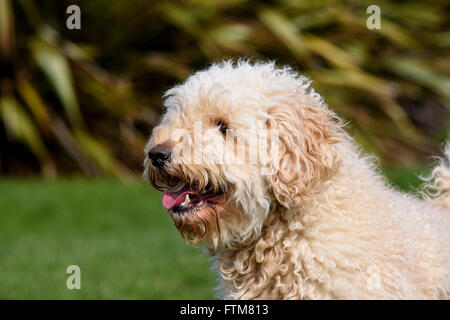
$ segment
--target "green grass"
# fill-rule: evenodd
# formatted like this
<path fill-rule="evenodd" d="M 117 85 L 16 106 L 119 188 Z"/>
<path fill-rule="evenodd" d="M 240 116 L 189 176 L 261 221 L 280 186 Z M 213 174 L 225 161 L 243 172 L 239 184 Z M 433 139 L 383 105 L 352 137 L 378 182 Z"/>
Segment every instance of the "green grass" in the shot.
<path fill-rule="evenodd" d="M 162 209 L 159 195 L 146 185 L 138 183 L 126 185 L 116 180 L 61 180 L 51 181 L 2 179 L 0 185 L 0 298 L 15 299 L 207 299 L 214 298 L 215 275 L 211 272 L 209 257 L 196 248 L 187 247 L 174 227 L 170 218 Z M 421 173 L 424 169 L 412 170 L 398 168 L 387 170 L 387 176 L 404 190 L 418 185 L 417 173 Z M 67 290 L 66 285 L 66 267 L 74 264 L 81 268 L 81 290 Z"/>
<path fill-rule="evenodd" d="M 208 299 L 214 297 L 215 276 L 209 269 L 210 263 L 207 256 L 198 249 L 187 247 L 167 214 L 163 212 L 160 202 L 160 196 L 148 186 L 138 183 L 126 185 L 114 180 L 84 180 L 32 181 L 0 180 L 0 298 L 17 299 Z M 81 290 L 67 290 L 66 285 L 66 267 L 73 264 L 81 268 Z"/>

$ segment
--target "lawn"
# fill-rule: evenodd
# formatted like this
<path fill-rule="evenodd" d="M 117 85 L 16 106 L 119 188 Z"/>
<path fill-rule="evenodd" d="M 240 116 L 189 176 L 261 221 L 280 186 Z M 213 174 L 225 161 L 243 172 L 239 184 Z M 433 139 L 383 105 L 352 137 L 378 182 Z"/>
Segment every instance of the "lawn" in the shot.
<path fill-rule="evenodd" d="M 211 259 L 198 248 L 187 247 L 172 224 L 170 217 L 164 212 L 160 203 L 160 196 L 147 185 L 139 183 L 124 184 L 115 180 L 103 180 L 65 179 L 52 181 L 0 179 L 0 299 L 214 299 L 215 275 L 210 271 Z M 416 174 L 424 172 L 423 168 L 415 170 L 397 168 L 386 170 L 386 175 L 401 188 L 409 189 L 420 184 Z M 70 265 L 78 265 L 81 269 L 81 290 L 67 290 L 66 285 L 66 268 Z"/>
<path fill-rule="evenodd" d="M 148 186 L 140 183 L 125 184 L 112 180 L 81 180 L 33 181 L 0 180 L 0 298 L 27 299 L 213 299 L 214 274 L 209 271 L 209 258 L 198 249 L 187 247 L 160 204 L 160 196 Z M 81 290 L 67 290 L 66 285 L 66 267 L 73 264 L 81 267 Z"/>

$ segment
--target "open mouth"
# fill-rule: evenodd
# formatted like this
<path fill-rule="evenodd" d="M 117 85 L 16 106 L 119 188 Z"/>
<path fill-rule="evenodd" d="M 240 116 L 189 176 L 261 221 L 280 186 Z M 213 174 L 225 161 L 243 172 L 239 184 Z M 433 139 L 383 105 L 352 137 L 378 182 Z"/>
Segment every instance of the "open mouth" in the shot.
<path fill-rule="evenodd" d="M 193 210 L 201 209 L 201 208 L 214 203 L 214 198 L 215 198 L 223 193 L 219 191 L 220 192 L 208 191 L 202 192 L 197 188 L 187 184 L 179 190 L 175 192 L 164 192 L 162 199 L 163 206 L 169 211 L 176 213 L 184 213 Z M 207 191 L 210 188 L 206 188 Z"/>

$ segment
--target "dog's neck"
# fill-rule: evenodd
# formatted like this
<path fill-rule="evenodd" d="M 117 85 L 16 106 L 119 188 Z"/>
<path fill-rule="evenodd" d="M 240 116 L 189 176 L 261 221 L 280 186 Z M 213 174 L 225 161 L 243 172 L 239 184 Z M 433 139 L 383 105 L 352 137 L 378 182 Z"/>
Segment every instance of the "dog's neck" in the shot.
<path fill-rule="evenodd" d="M 275 288 L 276 282 L 272 280 L 277 277 L 281 278 L 292 277 L 292 279 L 280 281 L 280 283 L 290 283 L 294 284 L 296 280 L 293 276 L 294 272 L 290 268 L 290 259 L 293 258 L 291 254 L 284 252 L 283 248 L 292 244 L 286 242 L 291 238 L 294 242 L 301 233 L 302 225 L 294 221 L 293 225 L 298 224 L 296 232 L 289 230 L 290 222 L 289 224 L 290 215 L 287 210 L 283 209 L 280 211 L 272 212 L 268 217 L 259 237 L 251 242 L 239 248 L 220 250 L 217 255 L 217 266 L 223 279 L 221 291 L 227 293 L 225 298 L 238 299 L 269 299 L 274 298 L 274 290 L 281 290 L 278 298 L 285 298 L 292 288 Z M 288 234 L 297 234 L 293 237 Z"/>
<path fill-rule="evenodd" d="M 319 298 L 316 292 L 320 292 L 320 298 L 336 298 L 332 290 L 326 287 L 321 277 L 326 277 L 321 270 L 326 254 L 319 258 L 315 255 L 314 250 L 322 250 L 326 252 L 327 248 L 319 248 L 327 244 L 314 242 L 316 232 L 322 232 L 321 228 L 324 224 L 324 219 L 346 219 L 342 217 L 337 217 L 333 208 L 342 205 L 342 201 L 352 201 L 352 199 L 341 196 L 368 192 L 374 183 L 382 183 L 374 167 L 369 160 L 360 158 L 355 148 L 348 148 L 345 153 L 341 152 L 344 156 L 335 173 L 317 185 L 299 207 L 288 209 L 284 208 L 279 205 L 275 206 L 268 216 L 260 233 L 256 239 L 238 248 L 218 250 L 216 266 L 223 280 L 221 286 L 226 298 L 239 299 L 309 299 Z M 354 186 L 360 190 L 340 190 L 341 185 L 347 188 L 351 183 L 342 183 L 341 179 L 350 179 L 356 175 L 364 175 L 365 185 Z M 355 161 L 361 162 L 356 165 Z"/>

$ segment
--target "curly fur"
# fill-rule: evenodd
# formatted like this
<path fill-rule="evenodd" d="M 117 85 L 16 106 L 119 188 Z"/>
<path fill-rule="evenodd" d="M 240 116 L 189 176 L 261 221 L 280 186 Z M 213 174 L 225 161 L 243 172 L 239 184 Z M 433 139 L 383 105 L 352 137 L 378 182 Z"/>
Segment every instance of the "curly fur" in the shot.
<path fill-rule="evenodd" d="M 448 299 L 450 294 L 450 251 L 449 247 L 450 213 L 450 169 L 445 163 L 450 157 L 450 144 L 447 148 L 446 157 L 434 171 L 424 200 L 394 190 L 379 173 L 371 158 L 362 155 L 352 139 L 345 132 L 341 121 L 325 104 L 322 99 L 310 86 L 310 81 L 287 67 L 278 68 L 272 63 L 257 63 L 224 61 L 194 74 L 184 82 L 165 93 L 165 111 L 160 125 L 155 128 L 145 152 L 157 144 L 168 143 L 175 145 L 181 141 L 172 134 L 177 128 L 193 132 L 195 121 L 202 121 L 204 128 L 202 142 L 188 142 L 194 153 L 201 143 L 204 162 L 187 164 L 181 157 L 158 170 L 145 160 L 145 175 L 156 188 L 162 191 L 169 190 L 176 184 L 198 182 L 201 189 L 210 184 L 215 190 L 223 190 L 223 195 L 203 209 L 184 215 L 171 214 L 177 228 L 189 243 L 203 243 L 216 258 L 215 266 L 220 276 L 219 295 L 228 299 Z M 250 130 L 279 129 L 279 150 L 269 152 L 270 164 L 277 170 L 271 175 L 261 175 L 262 163 L 224 164 L 217 161 L 220 145 L 231 146 L 214 127 L 218 119 L 227 123 L 229 128 Z M 236 153 L 247 152 L 239 146 L 231 145 Z"/>

